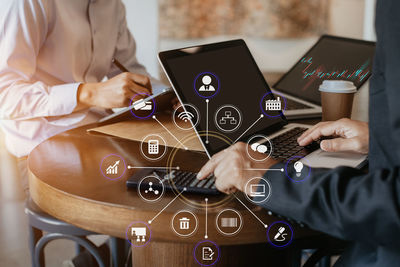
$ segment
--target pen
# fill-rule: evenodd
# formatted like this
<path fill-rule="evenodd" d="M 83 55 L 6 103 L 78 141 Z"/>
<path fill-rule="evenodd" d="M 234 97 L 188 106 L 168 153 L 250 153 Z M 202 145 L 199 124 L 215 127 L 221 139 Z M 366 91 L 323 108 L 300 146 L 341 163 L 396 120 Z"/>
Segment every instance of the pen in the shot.
<path fill-rule="evenodd" d="M 124 67 L 117 59 L 113 58 L 112 59 L 112 63 L 116 65 L 122 72 L 129 72 L 129 70 Z"/>

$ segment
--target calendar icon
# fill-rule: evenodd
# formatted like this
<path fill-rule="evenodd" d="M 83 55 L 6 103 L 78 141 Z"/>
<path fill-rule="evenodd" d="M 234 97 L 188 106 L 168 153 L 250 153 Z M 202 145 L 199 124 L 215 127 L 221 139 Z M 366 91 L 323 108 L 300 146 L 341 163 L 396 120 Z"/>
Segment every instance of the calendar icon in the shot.
<path fill-rule="evenodd" d="M 159 152 L 159 141 L 157 140 L 149 140 L 148 143 L 148 154 L 155 155 L 153 154 L 158 154 Z"/>

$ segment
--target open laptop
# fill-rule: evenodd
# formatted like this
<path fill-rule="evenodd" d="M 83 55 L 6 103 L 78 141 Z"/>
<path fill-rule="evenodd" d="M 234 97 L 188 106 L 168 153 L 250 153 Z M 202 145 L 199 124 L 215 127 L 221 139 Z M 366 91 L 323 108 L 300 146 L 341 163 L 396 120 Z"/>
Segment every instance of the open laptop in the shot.
<path fill-rule="evenodd" d="M 281 77 L 272 87 L 272 91 L 280 94 L 286 98 L 287 106 L 284 112 L 285 116 L 290 119 L 318 117 L 322 114 L 320 94 L 318 90 L 319 86 L 324 79 L 345 80 L 352 81 L 359 90 L 364 85 L 371 75 L 372 63 L 375 51 L 375 43 L 367 41 L 326 35 L 322 35 L 319 39 L 294 65 L 290 70 Z"/>
<path fill-rule="evenodd" d="M 265 110 L 267 103 L 275 105 L 277 99 L 271 91 L 248 48 L 243 39 L 160 52 L 159 59 L 181 103 L 193 105 L 199 110 L 201 117 L 198 123 L 193 126 L 204 149 L 209 157 L 228 147 L 230 143 L 222 140 L 229 140 L 233 143 L 240 141 L 255 143 L 261 141 L 252 138 L 262 135 L 270 139 L 270 147 L 265 146 L 272 157 L 284 160 L 284 161 L 294 156 L 304 157 L 305 163 L 312 167 L 333 167 L 341 165 L 357 166 L 365 160 L 365 156 L 347 154 L 339 156 L 323 152 L 317 143 L 305 148 L 297 145 L 297 137 L 305 131 L 310 126 L 297 124 L 288 124 L 284 115 L 276 106 L 270 106 L 275 110 Z M 200 182 L 196 178 L 196 173 L 183 170 L 166 171 L 146 169 L 137 173 L 127 181 L 127 187 L 136 187 L 141 177 L 150 174 L 157 176 L 163 181 L 171 181 L 164 186 L 168 189 L 176 188 L 181 191 L 185 186 L 188 192 L 212 194 L 217 194 L 213 176 Z M 228 107 L 234 107 L 230 110 L 225 110 L 221 117 L 217 116 L 222 109 Z M 225 137 L 223 138 L 211 138 L 209 133 Z"/>

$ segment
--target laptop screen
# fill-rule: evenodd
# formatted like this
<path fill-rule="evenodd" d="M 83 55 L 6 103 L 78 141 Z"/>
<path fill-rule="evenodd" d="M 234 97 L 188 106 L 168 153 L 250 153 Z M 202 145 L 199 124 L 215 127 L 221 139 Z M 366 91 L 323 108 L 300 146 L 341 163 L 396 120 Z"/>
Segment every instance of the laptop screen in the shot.
<path fill-rule="evenodd" d="M 183 49 L 161 52 L 159 56 L 163 66 L 174 87 L 181 101 L 185 104 L 190 104 L 196 107 L 200 114 L 200 120 L 196 127 L 197 132 L 218 132 L 232 141 L 241 140 L 246 141 L 252 134 L 264 132 L 273 128 L 280 128 L 286 121 L 281 112 L 275 112 L 274 116 L 259 118 L 262 113 L 261 106 L 266 105 L 261 99 L 275 99 L 272 93 L 243 40 L 235 40 L 219 43 L 206 45 Z M 225 142 L 217 139 L 210 139 L 207 145 L 206 136 L 201 136 L 202 141 L 210 156 L 228 146 Z"/>
<path fill-rule="evenodd" d="M 330 36 L 325 35 L 321 37 L 317 43 L 273 86 L 273 88 L 288 94 L 311 102 L 320 105 L 320 94 L 318 89 L 323 80 L 345 80 L 352 81 L 358 89 L 367 81 L 371 74 L 373 60 L 375 49 L 375 43 L 366 41 Z"/>

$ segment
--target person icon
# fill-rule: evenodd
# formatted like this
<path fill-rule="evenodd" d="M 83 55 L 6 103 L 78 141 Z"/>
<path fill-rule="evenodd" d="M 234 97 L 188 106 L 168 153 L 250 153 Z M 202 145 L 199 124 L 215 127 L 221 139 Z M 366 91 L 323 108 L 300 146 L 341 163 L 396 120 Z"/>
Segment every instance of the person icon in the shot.
<path fill-rule="evenodd" d="M 199 91 L 207 92 L 211 92 L 215 91 L 215 88 L 212 84 L 211 86 L 212 78 L 208 75 L 204 75 L 206 76 L 203 76 L 202 80 L 202 84 L 200 88 L 199 87 Z"/>

